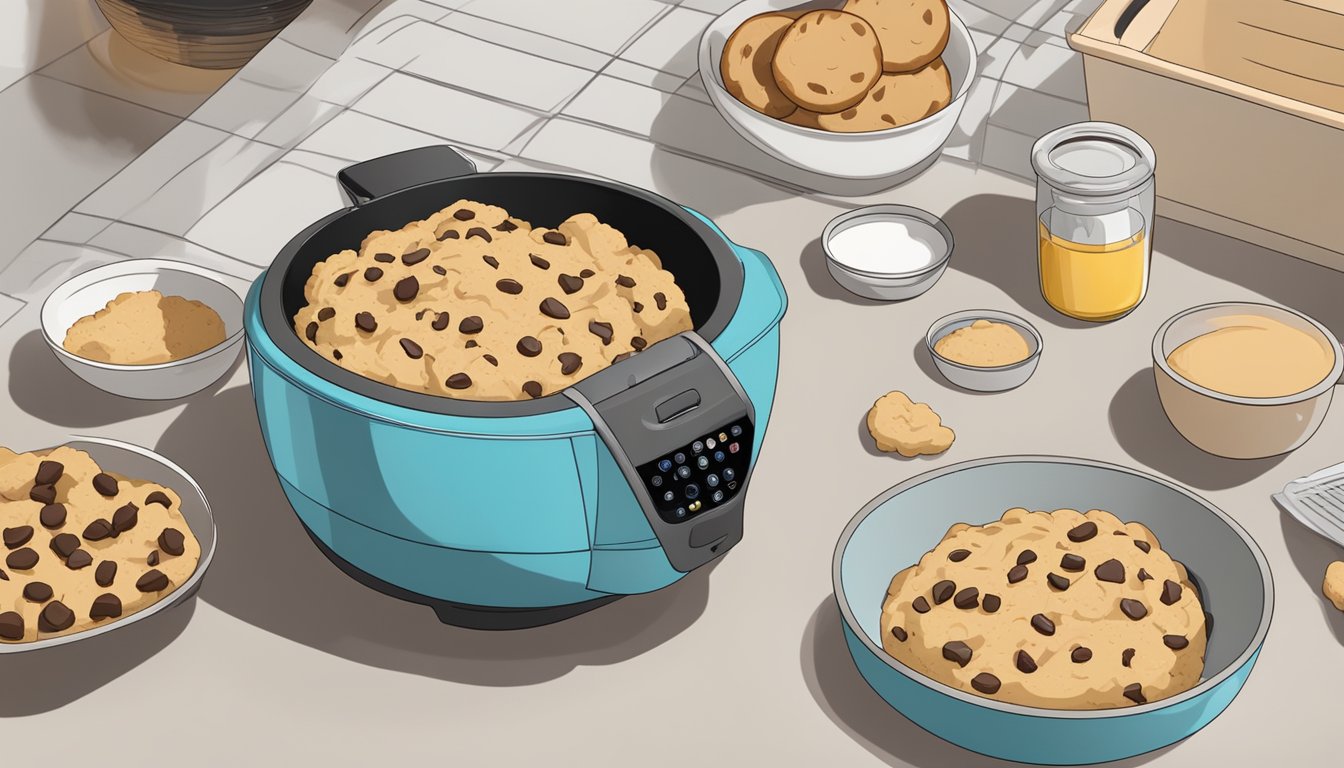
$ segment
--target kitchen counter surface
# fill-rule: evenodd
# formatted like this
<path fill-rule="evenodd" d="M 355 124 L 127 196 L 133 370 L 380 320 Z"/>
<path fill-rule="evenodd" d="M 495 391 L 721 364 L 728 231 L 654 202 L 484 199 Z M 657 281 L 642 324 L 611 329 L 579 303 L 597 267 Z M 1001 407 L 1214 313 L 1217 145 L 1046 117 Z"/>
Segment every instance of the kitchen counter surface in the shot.
<path fill-rule="evenodd" d="M 1050 311 L 1038 293 L 1027 149 L 1036 134 L 1086 116 L 1080 66 L 1059 35 L 1096 3 L 1058 0 L 979 0 L 953 4 L 976 30 L 982 73 L 945 155 L 923 175 L 889 191 L 837 188 L 772 161 L 735 136 L 708 105 L 694 70 L 694 40 L 726 0 L 571 2 L 516 0 L 319 2 L 256 59 L 197 106 L 161 110 L 128 165 L 84 196 L 31 244 L 0 253 L 0 443 L 26 450 L 94 434 L 154 447 L 192 472 L 212 501 L 219 529 L 219 552 L 197 600 L 124 630 L 50 651 L 0 658 L 0 715 L 13 721 L 6 755 L 18 763 L 51 758 L 53 744 L 79 745 L 112 717 L 133 718 L 151 740 L 101 739 L 102 765 L 141 765 L 149 754 L 201 765 L 346 764 L 441 759 L 464 765 L 882 765 L 931 767 L 1006 765 L 940 742 L 887 708 L 859 677 L 846 652 L 830 588 L 831 551 L 852 514 L 887 487 L 937 466 L 998 454 L 1058 454 L 1114 462 L 1174 479 L 1217 504 L 1251 532 L 1272 564 L 1278 598 L 1270 636 L 1249 683 L 1227 712 L 1190 740 L 1123 765 L 1328 765 L 1338 762 L 1338 692 L 1344 689 L 1344 618 L 1318 594 L 1326 564 L 1344 552 L 1301 528 L 1268 499 L 1289 480 L 1343 459 L 1344 413 L 1332 413 L 1312 441 L 1289 456 L 1257 461 L 1218 460 L 1187 445 L 1163 417 L 1152 379 L 1148 344 L 1161 321 L 1185 307 L 1217 300 L 1282 302 L 1344 333 L 1344 275 L 1165 219 L 1157 221 L 1150 292 L 1134 314 L 1105 326 L 1076 323 Z M 116 399 L 77 380 L 46 350 L 36 323 L 42 298 L 67 275 L 128 256 L 186 259 L 250 280 L 298 228 L 343 205 L 333 174 L 352 162 L 434 142 L 461 146 L 482 170 L 537 169 L 597 174 L 649 188 L 712 217 L 732 239 L 770 254 L 789 292 L 777 401 L 747 503 L 747 538 L 725 559 L 656 594 L 632 597 L 563 624 L 501 635 L 441 626 L 430 610 L 379 595 L 344 577 L 310 544 L 287 505 L 264 455 L 243 365 L 218 385 L 185 400 L 162 403 Z M 930 293 L 908 303 L 880 305 L 847 295 L 828 277 L 817 237 L 831 216 L 876 200 L 916 205 L 944 217 L 957 239 L 950 269 Z M 966 308 L 1002 309 L 1029 317 L 1046 338 L 1041 366 L 1024 388 L 992 396 L 947 385 L 920 349 L 933 319 Z M 909 461 L 876 452 L 862 423 L 869 404 L 893 388 L 934 406 L 958 437 L 947 454 Z M 53 173 L 31 188 L 33 212 L 70 197 Z M 108 97 L 130 108 L 137 94 Z"/>

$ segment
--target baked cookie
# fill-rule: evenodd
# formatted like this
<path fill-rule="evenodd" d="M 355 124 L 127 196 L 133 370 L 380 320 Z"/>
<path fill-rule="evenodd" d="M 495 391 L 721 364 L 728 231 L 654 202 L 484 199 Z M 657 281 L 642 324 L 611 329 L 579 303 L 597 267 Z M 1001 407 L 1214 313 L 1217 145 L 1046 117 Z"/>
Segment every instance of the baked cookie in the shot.
<path fill-rule="evenodd" d="M 908 72 L 924 67 L 942 54 L 950 34 L 949 11 L 945 0 L 846 0 L 843 11 L 865 18 L 876 31 L 882 52 L 884 72 Z"/>
<path fill-rule="evenodd" d="M 946 451 L 955 440 L 955 432 L 941 424 L 941 418 L 926 404 L 913 402 L 903 392 L 893 391 L 879 398 L 867 414 L 867 429 L 882 452 L 896 452 L 907 458 L 922 455 L 935 455 Z"/>
<path fill-rule="evenodd" d="M 1327 568 L 1322 588 L 1323 595 L 1339 610 L 1344 611 L 1344 561 L 1334 561 Z"/>
<path fill-rule="evenodd" d="M 746 20 L 735 30 L 726 43 L 721 56 L 720 73 L 725 87 L 729 93 L 744 104 L 761 113 L 774 118 L 784 118 L 796 109 L 797 105 L 787 97 L 776 82 L 772 69 L 772 62 L 779 42 L 788 28 L 802 12 L 783 11 L 756 15 Z"/>
<path fill-rule="evenodd" d="M 883 649 L 903 664 L 946 685 L 1000 701 L 1054 709 L 1089 710 L 1132 706 L 1170 697 L 1197 685 L 1201 677 L 1206 639 L 1206 619 L 1199 594 L 1183 565 L 1169 556 L 1149 529 L 1138 523 L 1124 523 L 1104 510 L 1038 512 L 1019 508 L 1008 510 L 999 521 L 982 526 L 954 525 L 934 549 L 892 579 L 881 615 Z"/>
<path fill-rule="evenodd" d="M 865 132 L 899 127 L 922 119 L 946 107 L 951 98 L 950 81 L 946 68 L 940 57 L 921 69 L 906 73 L 883 74 L 858 104 L 833 114 L 819 114 L 815 119 L 818 128 L 833 132 Z"/>
<path fill-rule="evenodd" d="M 155 290 L 121 293 L 94 314 L 80 318 L 68 330 L 62 345 L 66 350 L 82 358 L 101 362 L 126 365 L 144 365 L 171 362 L 195 355 L 223 342 L 226 338 L 224 324 L 219 315 L 205 303 L 176 296 L 165 296 Z"/>
<path fill-rule="evenodd" d="M 882 70 L 882 52 L 875 32 L 869 23 L 854 15 L 832 10 L 819 10 L 802 15 L 785 31 L 777 47 L 772 65 L 777 84 L 788 98 L 802 107 L 818 112 L 837 112 L 858 103 L 877 80 Z"/>

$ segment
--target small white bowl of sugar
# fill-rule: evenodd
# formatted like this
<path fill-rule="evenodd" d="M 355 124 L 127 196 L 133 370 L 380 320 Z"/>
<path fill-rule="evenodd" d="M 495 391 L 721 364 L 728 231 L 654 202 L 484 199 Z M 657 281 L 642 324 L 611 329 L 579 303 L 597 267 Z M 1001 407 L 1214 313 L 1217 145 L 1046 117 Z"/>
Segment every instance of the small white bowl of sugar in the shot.
<path fill-rule="evenodd" d="M 823 230 L 822 243 L 830 275 L 845 289 L 861 297 L 883 301 L 898 301 L 911 299 L 925 292 L 935 284 L 946 269 L 953 249 L 952 233 L 941 219 L 927 211 L 904 205 L 883 204 L 862 207 L 832 219 Z"/>

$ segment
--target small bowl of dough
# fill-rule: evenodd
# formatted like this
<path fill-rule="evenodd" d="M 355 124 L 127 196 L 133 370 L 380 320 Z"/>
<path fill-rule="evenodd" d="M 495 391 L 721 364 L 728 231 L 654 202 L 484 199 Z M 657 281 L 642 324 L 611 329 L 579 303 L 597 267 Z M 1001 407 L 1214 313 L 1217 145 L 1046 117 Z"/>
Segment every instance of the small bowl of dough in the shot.
<path fill-rule="evenodd" d="M 1279 455 L 1297 449 L 1313 435 L 1323 421 L 1344 368 L 1344 360 L 1339 341 L 1324 325 L 1298 312 L 1281 307 L 1255 303 L 1217 303 L 1195 307 L 1175 315 L 1160 327 L 1152 342 L 1153 368 L 1160 401 L 1169 420 L 1185 439 L 1203 451 L 1226 458 L 1251 459 Z"/>
<path fill-rule="evenodd" d="M 968 310 L 943 317 L 933 323 L 926 334 L 926 346 L 939 372 L 952 383 L 963 388 L 981 392 L 998 392 L 1013 389 L 1025 383 L 1036 370 L 1043 348 L 1043 338 L 1034 326 L 1021 317 L 993 310 Z"/>
<path fill-rule="evenodd" d="M 243 346 L 242 297 L 247 285 L 241 280 L 185 262 L 155 259 L 134 259 L 109 264 L 77 274 L 58 286 L 47 298 L 41 310 L 42 335 L 59 360 L 71 371 L 97 388 L 122 397 L 150 400 L 176 399 L 202 390 L 222 377 L 235 362 Z"/>
<path fill-rule="evenodd" d="M 927 292 L 946 271 L 954 246 L 952 232 L 941 219 L 927 211 L 904 205 L 883 204 L 862 207 L 836 217 L 826 225 L 821 240 L 829 273 L 845 289 L 861 297 L 884 301 L 908 300 Z"/>

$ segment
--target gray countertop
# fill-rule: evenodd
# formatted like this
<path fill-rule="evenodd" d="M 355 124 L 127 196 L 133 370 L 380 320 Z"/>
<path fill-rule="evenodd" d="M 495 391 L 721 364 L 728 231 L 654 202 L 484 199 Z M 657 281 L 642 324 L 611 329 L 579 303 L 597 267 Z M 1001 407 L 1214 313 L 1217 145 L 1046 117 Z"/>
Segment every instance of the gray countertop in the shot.
<path fill-rule="evenodd" d="M 1124 765 L 1325 765 L 1337 763 L 1338 691 L 1344 690 L 1344 619 L 1318 593 L 1326 564 L 1344 554 L 1278 511 L 1268 497 L 1290 480 L 1343 459 L 1344 413 L 1331 414 L 1312 441 L 1289 456 L 1257 461 L 1218 460 L 1187 445 L 1164 419 L 1152 379 L 1148 344 L 1161 321 L 1187 306 L 1219 300 L 1266 300 L 1291 306 L 1344 333 L 1344 275 L 1166 219 L 1157 221 L 1150 293 L 1134 314 L 1108 325 L 1083 325 L 1049 311 L 1037 291 L 1033 194 L 1025 152 L 1035 134 L 1086 116 L 1080 67 L 1059 36 L 1096 2 L 997 0 L 954 3 L 980 36 L 982 75 L 944 157 L 922 176 L 887 192 L 846 197 L 807 191 L 808 180 L 753 150 L 722 124 L 699 91 L 691 43 L 726 0 L 587 2 L 480 0 L 466 2 L 322 0 L 233 78 L 165 94 L 132 86 L 88 65 L 109 35 L 90 20 L 85 44 L 3 89 L 43 160 L 23 160 L 10 139 L 0 161 L 33 173 L 29 196 L 25 242 L 0 241 L 0 443 L 23 450 L 93 433 L 139 443 L 172 457 L 199 480 L 216 511 L 220 549 L 198 598 L 159 617 L 84 643 L 0 659 L 0 715 L 14 720 L 7 755 L 28 762 L 79 749 L 114 718 L 130 719 L 149 741 L 97 736 L 102 764 L 134 765 L 169 756 L 193 765 L 351 764 L 440 758 L 466 765 L 1005 765 L 946 744 L 893 713 L 861 680 L 847 654 L 829 588 L 833 543 L 853 513 L 885 489 L 924 470 L 985 455 L 1053 453 L 1114 462 L 1171 478 L 1212 500 L 1251 531 L 1272 564 L 1279 601 L 1267 644 L 1245 689 L 1227 712 L 1190 740 Z M 747 504 L 747 538 L 725 559 L 658 593 L 630 598 L 560 625 L 499 635 L 441 626 L 430 610 L 375 594 L 342 575 L 313 548 L 286 503 L 263 451 L 244 366 L 202 394 L 166 404 L 123 400 L 97 392 L 62 369 L 37 332 L 40 300 L 68 274 L 123 257 L 178 257 L 251 279 L 298 228 L 342 205 L 332 175 L 345 164 L 413 146 L 446 142 L 463 147 L 483 169 L 544 169 L 597 174 L 648 187 L 711 216 L 731 238 L 771 256 L 790 295 L 775 408 Z M 884 306 L 848 296 L 828 276 L 817 239 L 827 219 L 858 204 L 880 201 L 917 205 L 944 217 L 958 241 L 950 270 L 926 296 Z M 1028 316 L 1046 338 L 1041 366 L 1025 387 L 984 396 L 946 385 L 920 350 L 925 329 L 941 314 L 981 306 Z M 875 451 L 862 424 L 869 404 L 893 388 L 932 405 L 958 436 L 948 453 L 909 461 Z M 119 152 L 62 188 L 61 162 Z M 94 115 L 75 138 L 38 131 L 82 110 Z"/>

